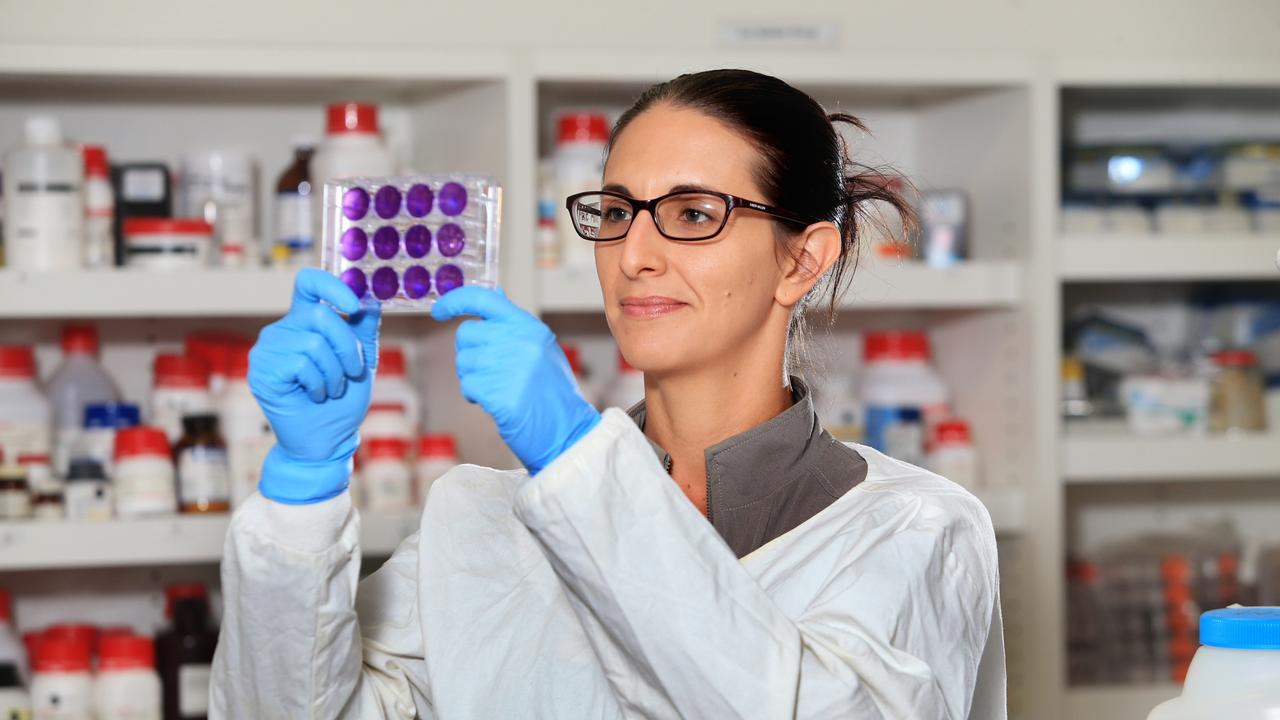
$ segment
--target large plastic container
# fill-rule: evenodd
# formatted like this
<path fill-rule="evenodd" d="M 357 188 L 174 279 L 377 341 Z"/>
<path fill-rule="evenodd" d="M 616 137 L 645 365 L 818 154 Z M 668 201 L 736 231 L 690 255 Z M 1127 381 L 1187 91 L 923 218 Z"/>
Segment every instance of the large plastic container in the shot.
<path fill-rule="evenodd" d="M 388 345 L 379 347 L 378 367 L 371 395 L 371 403 L 377 404 L 388 403 L 401 403 L 412 431 L 416 432 L 421 427 L 421 401 L 417 389 L 409 382 L 404 352 L 400 347 Z"/>
<path fill-rule="evenodd" d="M 605 150 L 609 132 L 607 118 L 601 113 L 575 112 L 562 115 L 557 122 L 557 140 L 553 161 L 557 201 L 561 211 L 557 216 L 561 238 L 561 255 L 565 265 L 594 268 L 594 248 L 592 243 L 579 237 L 563 208 L 564 199 L 573 193 L 599 190 L 602 182 Z"/>
<path fill-rule="evenodd" d="M 865 365 L 860 394 L 865 407 L 865 443 L 897 459 L 918 465 L 924 464 L 925 439 L 930 426 L 946 416 L 948 395 L 946 385 L 930 364 L 928 337 L 923 332 L 912 331 L 869 332 L 865 338 L 864 353 Z"/>
<path fill-rule="evenodd" d="M 82 432 L 87 407 L 92 404 L 118 402 L 121 396 L 113 381 L 98 361 L 99 341 L 96 329 L 89 325 L 68 325 L 63 328 L 61 345 L 64 356 L 62 362 L 50 379 L 47 386 L 47 396 L 53 412 L 54 434 L 54 470 L 60 475 L 65 475 L 74 449 Z"/>
<path fill-rule="evenodd" d="M 1280 716 L 1280 607 L 1236 607 L 1206 612 L 1200 618 L 1200 647 L 1192 660 L 1181 696 L 1158 705 L 1148 716 L 1148 720 L 1273 720 Z"/>
<path fill-rule="evenodd" d="M 82 244 L 84 217 L 84 161 L 80 152 L 64 142 L 59 124 L 54 117 L 37 116 L 27 119 L 25 144 L 9 152 L 4 159 L 4 203 L 5 261 L 7 266 L 16 269 L 38 271 L 56 271 L 82 267 Z"/>
<path fill-rule="evenodd" d="M 0 345 L 0 452 L 11 461 L 24 454 L 50 454 L 51 407 L 36 382 L 36 365 L 33 351 L 29 346 L 15 345 Z"/>
<path fill-rule="evenodd" d="M 396 174 L 396 161 L 380 134 L 378 122 L 378 110 L 376 105 L 363 103 L 336 103 L 328 106 L 326 135 L 310 160 L 310 180 L 312 188 L 321 189 L 326 182 L 343 178 L 362 177 L 384 177 Z M 320 238 L 322 230 L 322 202 L 313 202 L 312 238 Z M 319 257 L 317 252 L 310 262 L 318 264 Z"/>

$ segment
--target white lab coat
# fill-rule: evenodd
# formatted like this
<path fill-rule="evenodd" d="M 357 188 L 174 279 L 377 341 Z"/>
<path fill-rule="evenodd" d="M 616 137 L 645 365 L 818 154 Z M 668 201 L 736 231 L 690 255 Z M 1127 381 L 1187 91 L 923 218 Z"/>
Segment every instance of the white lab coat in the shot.
<path fill-rule="evenodd" d="M 254 494 L 233 517 L 222 568 L 225 611 L 212 688 L 212 718 L 634 718 L 1005 718 L 1005 682 L 995 537 L 987 511 L 972 495 L 942 478 L 862 446 L 854 446 L 868 463 L 867 479 L 802 524 L 739 560 L 668 477 L 642 433 L 623 411 L 611 409 L 597 427 L 538 476 L 462 465 L 435 483 L 418 533 L 406 540 L 386 564 L 359 584 L 358 518 L 346 494 L 317 505 L 288 507 Z"/>

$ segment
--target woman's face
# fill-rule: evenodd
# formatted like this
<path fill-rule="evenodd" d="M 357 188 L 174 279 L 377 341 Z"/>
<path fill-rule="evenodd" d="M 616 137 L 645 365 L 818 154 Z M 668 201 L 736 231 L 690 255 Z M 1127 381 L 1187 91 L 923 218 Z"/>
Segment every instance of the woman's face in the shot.
<path fill-rule="evenodd" d="M 660 235 L 649 212 L 637 213 L 625 239 L 595 243 L 595 258 L 609 326 L 625 358 L 637 369 L 654 374 L 696 367 L 725 367 L 762 347 L 775 345 L 779 363 L 790 309 L 777 301 L 784 277 L 773 220 L 763 214 L 739 208 L 732 212 L 724 229 L 713 239 L 690 242 L 672 241 Z M 657 104 L 635 118 L 617 138 L 605 167 L 603 188 L 638 199 L 651 199 L 679 189 L 702 188 L 768 203 L 753 177 L 759 154 L 748 140 L 717 120 L 698 111 Z"/>

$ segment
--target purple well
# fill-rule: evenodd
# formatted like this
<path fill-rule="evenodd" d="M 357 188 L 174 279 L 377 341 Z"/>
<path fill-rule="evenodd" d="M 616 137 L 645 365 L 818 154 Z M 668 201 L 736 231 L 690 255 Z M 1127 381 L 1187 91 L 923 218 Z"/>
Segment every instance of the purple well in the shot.
<path fill-rule="evenodd" d="M 436 240 L 440 253 L 447 257 L 452 257 L 461 253 L 465 246 L 465 233 L 461 227 L 452 223 L 446 223 L 439 228 L 436 235 Z"/>
<path fill-rule="evenodd" d="M 368 241 L 367 235 L 361 228 L 353 227 L 345 231 L 341 237 L 340 242 L 340 250 L 343 257 L 353 261 L 358 260 L 364 256 L 367 251 Z"/>
<path fill-rule="evenodd" d="M 445 264 L 438 268 L 436 274 L 436 287 L 439 294 L 443 295 L 451 291 L 460 287 L 464 284 L 464 278 L 462 269 L 455 265 L 451 264 Z"/>
<path fill-rule="evenodd" d="M 434 194 L 430 187 L 424 184 L 415 184 L 406 192 L 405 205 L 408 212 L 412 217 L 419 218 L 424 217 L 430 213 L 434 202 Z"/>
<path fill-rule="evenodd" d="M 388 226 L 384 226 L 376 229 L 373 239 L 373 247 L 375 255 L 381 259 L 388 259 L 394 257 L 399 248 L 399 235 L 395 228 Z"/>
<path fill-rule="evenodd" d="M 426 256 L 430 249 L 431 234 L 428 228 L 422 225 L 413 225 L 405 232 L 404 239 L 404 245 L 406 253 L 413 258 L 420 258 Z"/>
<path fill-rule="evenodd" d="M 401 193 L 395 186 L 385 185 L 376 192 L 374 199 L 374 206 L 376 214 L 381 218 L 386 219 L 392 218 L 399 213 L 401 205 Z"/>
<path fill-rule="evenodd" d="M 368 283 L 364 272 L 357 268 L 350 268 L 341 273 L 341 279 L 355 294 L 359 298 L 364 298 L 368 291 Z"/>
<path fill-rule="evenodd" d="M 343 196 L 343 215 L 350 220 L 355 221 L 362 219 L 368 212 L 370 200 L 368 193 L 363 188 L 356 187 L 346 190 Z"/>
<path fill-rule="evenodd" d="M 395 270 L 389 267 L 381 267 L 374 271 L 372 278 L 372 284 L 373 294 L 380 300 L 384 301 L 390 299 L 396 295 L 399 289 L 399 280 Z"/>
<path fill-rule="evenodd" d="M 467 204 L 467 191 L 461 184 L 454 182 L 448 182 L 441 187 L 439 195 L 439 207 L 442 213 L 449 216 L 457 216 L 463 212 Z"/>
<path fill-rule="evenodd" d="M 413 265 L 406 270 L 403 275 L 405 294 L 412 299 L 418 299 L 423 297 L 430 291 L 430 273 L 426 268 L 418 265 Z"/>

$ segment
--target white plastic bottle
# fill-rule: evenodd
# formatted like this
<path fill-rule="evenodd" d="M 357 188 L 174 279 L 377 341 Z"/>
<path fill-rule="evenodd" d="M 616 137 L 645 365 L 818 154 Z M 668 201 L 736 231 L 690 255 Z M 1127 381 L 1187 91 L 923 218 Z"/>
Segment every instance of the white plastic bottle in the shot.
<path fill-rule="evenodd" d="M 11 597 L 6 589 L 0 587 L 0 664 L 8 663 L 15 667 L 23 684 L 29 683 L 30 678 L 30 669 L 24 646 L 13 625 Z M 0 718 L 6 717 L 0 714 Z"/>
<path fill-rule="evenodd" d="M 864 355 L 865 366 L 860 392 L 865 408 L 865 444 L 900 460 L 917 465 L 924 465 L 925 440 L 929 428 L 948 414 L 947 404 L 948 396 L 946 385 L 929 364 L 929 349 L 927 335 L 917 331 L 869 332 L 865 338 Z"/>
<path fill-rule="evenodd" d="M 64 356 L 61 364 L 55 371 L 47 384 L 47 395 L 53 411 L 54 435 L 54 470 L 60 475 L 65 475 L 74 448 L 82 431 L 87 405 L 118 402 L 119 393 L 114 383 L 98 361 L 99 342 L 96 329 L 88 325 L 68 325 L 63 328 L 61 344 Z"/>
<path fill-rule="evenodd" d="M 10 268 L 35 271 L 55 271 L 81 267 L 84 212 L 84 162 L 80 152 L 64 142 L 58 121 L 54 117 L 34 116 L 26 121 L 26 143 L 8 153 L 4 159 L 4 199 L 5 261 Z"/>
<path fill-rule="evenodd" d="M 619 351 L 618 356 L 618 371 L 613 383 L 603 395 L 603 407 L 615 407 L 626 411 L 644 398 L 644 373 L 631 366 Z"/>
<path fill-rule="evenodd" d="M 424 504 L 432 484 L 459 463 L 455 438 L 450 434 L 436 434 L 428 433 L 420 436 L 418 443 L 418 449 L 414 477 L 416 488 L 416 500 L 419 506 Z"/>
<path fill-rule="evenodd" d="M 199 358 L 179 354 L 161 353 L 156 356 L 154 367 L 154 382 L 151 404 L 150 424 L 163 428 L 170 445 L 176 444 L 183 434 L 182 419 L 185 415 L 210 413 L 216 411 L 210 386 L 208 365 Z"/>
<path fill-rule="evenodd" d="M 363 176 L 387 176 L 395 174 L 397 164 L 379 131 L 377 105 L 349 102 L 328 105 L 326 135 L 311 158 L 310 173 L 313 196 L 313 238 L 321 238 L 321 213 L 323 206 L 323 188 L 325 183 L 336 179 Z"/>
<path fill-rule="evenodd" d="M 93 688 L 93 701 L 96 720 L 162 720 L 162 688 L 155 666 L 154 644 L 151 638 L 127 634 L 104 635 L 99 645 L 98 669 Z"/>
<path fill-rule="evenodd" d="M 416 432 L 421 423 L 421 402 L 417 390 L 408 379 L 404 352 L 400 347 L 389 345 L 379 347 L 379 353 L 377 373 L 371 395 L 371 403 L 377 404 L 386 403 L 398 403 L 402 405 L 411 431 Z"/>
<path fill-rule="evenodd" d="M 969 424 L 962 419 L 948 419 L 938 423 L 935 427 L 927 464 L 930 470 L 970 490 L 976 489 L 980 481 L 978 455 L 972 443 Z"/>
<path fill-rule="evenodd" d="M 177 511 L 176 474 L 169 444 L 162 429 L 150 426 L 139 426 L 118 430 L 115 437 L 114 464 L 115 513 L 121 518 L 125 518 L 173 514 Z"/>
<path fill-rule="evenodd" d="M 241 347 L 234 350 L 229 362 L 227 383 L 220 399 L 220 420 L 227 449 L 230 477 L 232 507 L 236 507 L 256 491 L 263 463 L 274 442 L 274 434 L 268 421 L 250 390 L 247 379 L 249 364 L 249 347 Z"/>
<path fill-rule="evenodd" d="M 373 401 L 359 431 L 362 439 L 379 438 L 395 438 L 408 443 L 412 440 L 414 433 L 409 421 L 405 405 L 398 401 Z"/>
<path fill-rule="evenodd" d="M 33 720 L 93 720 L 92 679 L 90 672 L 90 644 L 75 638 L 45 635 L 37 644 L 33 666 L 33 677 L 30 693 L 32 700 Z"/>
<path fill-rule="evenodd" d="M 361 471 L 364 509 L 377 512 L 392 512 L 410 509 L 413 504 L 413 483 L 408 459 L 409 443 L 400 438 L 384 438 L 372 437 L 362 441 L 363 461 Z"/>
<path fill-rule="evenodd" d="M 50 434 L 52 415 L 49 403 L 38 386 L 34 353 L 29 346 L 15 345 L 0 345 L 0 452 L 11 461 L 24 454 L 49 454 L 51 449 Z"/>
<path fill-rule="evenodd" d="M 1191 662 L 1181 695 L 1158 706 L 1148 716 L 1148 720 L 1272 720 L 1280 716 L 1280 607 L 1235 607 L 1206 612 L 1201 615 L 1199 630 L 1201 645 Z"/>
<path fill-rule="evenodd" d="M 115 242 L 113 232 L 115 201 L 110 176 L 110 168 L 105 150 L 99 146 L 86 145 L 82 147 L 85 177 L 84 186 L 85 224 L 84 249 L 84 266 L 91 269 L 108 269 L 115 265 Z"/>
<path fill-rule="evenodd" d="M 578 236 L 563 206 L 566 197 L 579 192 L 600 190 L 603 176 L 604 155 L 609 133 L 607 119 L 602 113 L 574 112 L 561 115 L 557 125 L 557 141 L 553 159 L 557 203 L 562 209 L 557 218 L 561 239 L 561 256 L 565 265 L 572 267 L 594 267 L 594 248 L 592 243 Z"/>
<path fill-rule="evenodd" d="M 262 261 L 257 238 L 257 168 L 253 157 L 247 153 L 235 150 L 213 150 L 187 154 L 181 159 L 179 176 L 178 213 L 187 217 L 200 218 L 214 227 L 218 246 L 218 265 L 231 267 L 256 266 Z"/>

